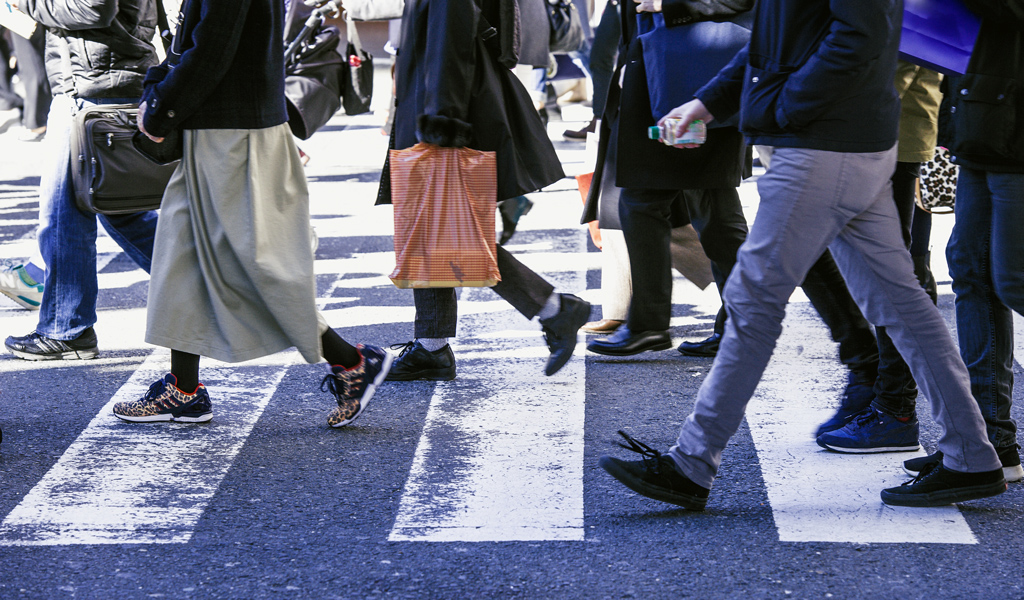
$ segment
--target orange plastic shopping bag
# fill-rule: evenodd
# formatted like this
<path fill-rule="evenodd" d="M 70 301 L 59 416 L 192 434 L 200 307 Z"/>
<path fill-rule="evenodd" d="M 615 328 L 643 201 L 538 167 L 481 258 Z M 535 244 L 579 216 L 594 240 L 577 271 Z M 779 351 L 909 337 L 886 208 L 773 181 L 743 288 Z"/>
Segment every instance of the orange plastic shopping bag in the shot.
<path fill-rule="evenodd" d="M 409 149 L 389 151 L 392 194 L 394 209 L 396 267 L 390 277 L 398 288 L 462 287 L 490 287 L 500 281 L 496 257 L 495 211 L 496 207 L 496 153 L 463 148 L 451 148 L 419 143 Z"/>

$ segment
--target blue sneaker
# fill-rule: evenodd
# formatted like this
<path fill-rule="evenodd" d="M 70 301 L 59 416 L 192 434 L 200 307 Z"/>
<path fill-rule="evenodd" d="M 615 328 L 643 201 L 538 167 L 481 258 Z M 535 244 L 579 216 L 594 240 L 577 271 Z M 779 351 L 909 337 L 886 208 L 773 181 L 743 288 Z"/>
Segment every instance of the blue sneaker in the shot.
<path fill-rule="evenodd" d="M 824 448 L 842 453 L 872 453 L 914 451 L 919 450 L 919 424 L 916 417 L 911 417 L 909 421 L 903 422 L 870 406 L 840 429 L 823 434 L 817 438 L 817 444 Z"/>
<path fill-rule="evenodd" d="M 873 388 L 875 381 L 875 375 L 859 374 L 849 372 L 847 383 L 843 393 L 840 406 L 834 415 L 824 423 L 820 425 L 815 434 L 815 439 L 824 434 L 837 430 L 845 426 L 857 415 L 869 407 L 874 398 Z"/>

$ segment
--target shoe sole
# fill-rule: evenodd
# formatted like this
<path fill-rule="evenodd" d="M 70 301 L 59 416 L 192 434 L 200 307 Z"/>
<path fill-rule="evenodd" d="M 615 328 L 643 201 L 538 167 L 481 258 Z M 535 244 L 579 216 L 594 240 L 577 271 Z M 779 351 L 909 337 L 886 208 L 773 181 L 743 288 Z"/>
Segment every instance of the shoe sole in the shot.
<path fill-rule="evenodd" d="M 127 422 L 169 422 L 196 423 L 209 422 L 213 417 L 212 412 L 206 413 L 196 416 L 188 416 L 184 415 L 175 417 L 173 414 L 165 414 L 153 415 L 141 417 L 122 415 L 115 412 L 114 415 L 120 419 Z"/>
<path fill-rule="evenodd" d="M 868 448 L 845 448 L 818 441 L 818 445 L 829 450 L 839 453 L 850 454 L 868 454 L 877 453 L 900 452 L 911 452 L 921 450 L 920 444 L 913 446 L 883 446 Z"/>
<path fill-rule="evenodd" d="M 1006 481 L 1002 482 L 933 492 L 929 493 L 911 495 L 890 493 L 886 490 L 881 491 L 881 499 L 886 505 L 913 507 L 935 507 L 973 500 L 996 496 L 1006 491 Z"/>
<path fill-rule="evenodd" d="M 386 378 L 389 372 L 394 359 L 392 354 L 385 352 L 382 362 L 381 370 L 372 383 L 368 385 L 366 390 L 360 400 L 360 407 L 356 414 L 347 420 L 331 425 L 332 428 L 338 428 L 343 427 L 351 423 L 355 420 L 362 414 L 374 395 L 376 390 Z"/>
<path fill-rule="evenodd" d="M 680 348 L 676 348 L 682 355 L 691 357 L 714 358 L 717 354 L 717 349 L 713 352 L 691 351 L 685 350 Z"/>
<path fill-rule="evenodd" d="M 587 350 L 594 353 L 606 356 L 631 356 L 643 353 L 649 351 L 660 351 L 669 349 L 673 346 L 671 342 L 664 342 L 643 347 L 634 351 L 626 352 L 610 351 L 604 348 L 595 348 L 588 345 Z"/>
<path fill-rule="evenodd" d="M 456 378 L 455 369 L 434 369 L 405 374 L 390 374 L 386 377 L 385 381 L 417 381 L 421 380 L 432 381 L 450 381 Z"/>
<path fill-rule="evenodd" d="M 1011 483 L 1019 482 L 1024 480 L 1024 468 L 1020 465 L 1014 465 L 1016 466 L 1003 467 L 1003 475 L 1006 482 Z M 913 471 L 904 466 L 903 468 L 904 472 L 913 477 L 917 477 L 920 473 L 920 471 Z"/>
<path fill-rule="evenodd" d="M 1 293 L 9 298 L 22 307 L 29 310 L 39 310 L 41 303 L 10 292 L 5 290 L 0 290 Z"/>
<path fill-rule="evenodd" d="M 635 484 L 631 478 L 629 472 L 619 467 L 615 460 L 610 457 L 600 457 L 599 466 L 628 488 L 643 496 L 685 508 L 692 511 L 701 512 L 705 510 L 707 499 L 685 494 L 674 493 L 658 487 Z"/>
<path fill-rule="evenodd" d="M 7 349 L 16 357 L 32 361 L 61 360 L 89 360 L 97 358 L 98 352 L 97 348 L 82 350 L 74 350 L 57 354 L 34 354 L 14 349 L 8 346 Z"/>

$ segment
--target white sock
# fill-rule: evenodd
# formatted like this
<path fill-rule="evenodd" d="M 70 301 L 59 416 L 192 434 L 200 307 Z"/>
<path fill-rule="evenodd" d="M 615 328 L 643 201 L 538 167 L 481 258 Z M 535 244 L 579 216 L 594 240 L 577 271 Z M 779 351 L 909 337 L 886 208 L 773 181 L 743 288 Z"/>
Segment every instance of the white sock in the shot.
<path fill-rule="evenodd" d="M 561 294 L 553 292 L 548 298 L 545 304 L 537 314 L 538 319 L 546 319 L 552 317 L 558 313 L 560 309 Z"/>
<path fill-rule="evenodd" d="M 417 340 L 427 351 L 434 352 L 441 349 L 448 344 L 448 338 L 418 338 Z"/>

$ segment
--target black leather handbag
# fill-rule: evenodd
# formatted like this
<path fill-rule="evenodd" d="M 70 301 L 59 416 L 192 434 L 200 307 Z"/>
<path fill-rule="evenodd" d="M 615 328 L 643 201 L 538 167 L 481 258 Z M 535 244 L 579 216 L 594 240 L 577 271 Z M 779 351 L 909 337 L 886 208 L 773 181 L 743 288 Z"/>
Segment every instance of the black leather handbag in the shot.
<path fill-rule="evenodd" d="M 573 4 L 572 0 L 546 0 L 545 3 L 549 18 L 550 28 L 549 48 L 551 53 L 558 54 L 571 52 L 579 50 L 584 38 L 584 32 L 580 15 Z"/>
<path fill-rule="evenodd" d="M 289 125 L 294 135 L 303 140 L 309 139 L 313 133 L 326 124 L 341 107 L 342 86 L 347 66 L 338 49 L 341 34 L 336 27 L 328 26 L 302 36 L 293 50 L 286 54 L 286 68 L 285 91 Z"/>
<path fill-rule="evenodd" d="M 78 208 L 87 212 L 113 215 L 140 212 L 158 208 L 167 184 L 179 161 L 175 158 L 166 164 L 159 164 L 137 148 L 132 139 L 138 131 L 136 123 L 138 105 L 101 105 L 86 107 L 77 113 L 71 136 L 71 161 L 72 183 Z M 180 134 L 168 138 L 161 144 L 153 144 L 166 159 L 168 151 L 172 156 L 180 157 Z"/>

